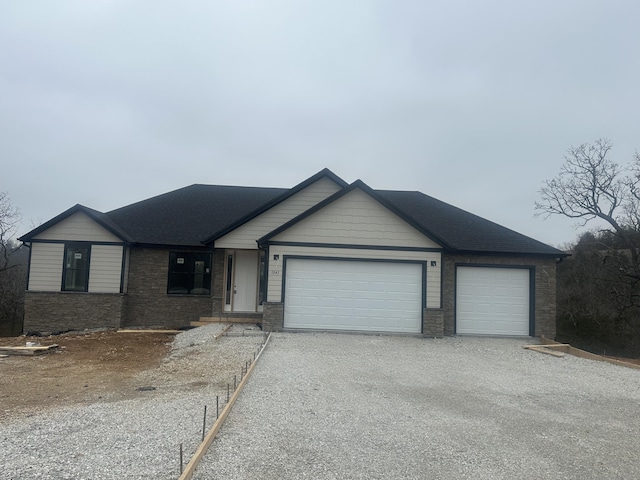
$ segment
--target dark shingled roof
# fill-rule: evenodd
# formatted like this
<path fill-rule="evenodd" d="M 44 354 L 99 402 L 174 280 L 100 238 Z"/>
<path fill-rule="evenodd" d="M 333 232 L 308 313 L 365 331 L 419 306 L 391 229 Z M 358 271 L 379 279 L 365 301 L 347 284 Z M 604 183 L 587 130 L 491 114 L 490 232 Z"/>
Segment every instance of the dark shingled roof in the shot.
<path fill-rule="evenodd" d="M 565 253 L 543 243 L 456 207 L 419 192 L 382 190 L 376 193 L 425 229 L 435 241 L 439 241 L 446 249 L 453 252 L 498 253 L 510 253 L 544 255 L 559 257 L 565 257 Z"/>
<path fill-rule="evenodd" d="M 523 254 L 562 257 L 567 255 L 543 243 L 419 192 L 380 190 L 373 190 L 359 180 L 349 186 L 329 170 L 325 169 L 292 189 L 209 185 L 195 184 L 105 213 L 79 205 L 73 207 L 20 238 L 28 242 L 37 234 L 76 212 L 81 210 L 127 243 L 148 245 L 185 246 L 201 247 L 285 199 L 321 177 L 329 178 L 344 188 L 309 211 L 314 211 L 339 198 L 346 192 L 358 187 L 402 217 L 449 252 L 456 253 L 501 254 Z M 295 218 L 280 229 L 296 222 Z"/>
<path fill-rule="evenodd" d="M 202 241 L 211 236 L 215 232 L 224 228 L 258 209 L 263 205 L 286 193 L 290 189 L 251 187 L 223 186 L 195 184 L 108 212 L 108 217 L 120 226 L 136 243 L 143 244 L 197 246 L 202 246 Z"/>

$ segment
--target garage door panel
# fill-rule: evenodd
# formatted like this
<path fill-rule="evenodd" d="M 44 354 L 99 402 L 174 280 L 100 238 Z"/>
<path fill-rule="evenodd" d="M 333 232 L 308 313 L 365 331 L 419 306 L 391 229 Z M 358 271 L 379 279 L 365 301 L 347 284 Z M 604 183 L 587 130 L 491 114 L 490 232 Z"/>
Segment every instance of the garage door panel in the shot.
<path fill-rule="evenodd" d="M 519 268 L 471 267 L 457 267 L 456 297 L 456 332 L 463 334 L 514 335 L 529 335 L 530 312 L 529 303 L 529 281 L 530 274 L 528 269 Z"/>
<path fill-rule="evenodd" d="M 379 331 L 417 333 L 421 332 L 422 312 L 422 268 L 420 264 L 385 262 L 351 261 L 308 259 L 289 259 L 287 263 L 285 285 L 285 315 L 284 326 L 288 328 L 300 328 Z M 318 285 L 313 289 L 305 289 L 306 284 Z M 317 298 L 317 303 L 304 300 L 312 297 Z M 310 276 L 314 277 L 312 282 L 305 282 Z"/>

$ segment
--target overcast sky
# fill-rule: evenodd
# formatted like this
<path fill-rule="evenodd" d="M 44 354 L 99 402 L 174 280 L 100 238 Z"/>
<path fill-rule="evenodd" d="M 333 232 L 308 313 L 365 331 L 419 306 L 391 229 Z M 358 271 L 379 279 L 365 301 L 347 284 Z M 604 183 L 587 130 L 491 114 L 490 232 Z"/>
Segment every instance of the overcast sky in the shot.
<path fill-rule="evenodd" d="M 576 238 L 572 220 L 534 218 L 534 204 L 543 180 L 556 176 L 567 148 L 607 136 L 614 144 L 613 158 L 625 164 L 639 147 L 640 67 L 640 4 L 637 0 L 437 1 L 368 0 L 261 1 L 0 0 L 0 191 L 7 191 L 24 218 L 19 234 L 79 203 L 103 212 L 194 183 L 292 187 L 326 166 L 349 183 L 359 178 L 374 189 L 418 190 L 555 246 Z"/>

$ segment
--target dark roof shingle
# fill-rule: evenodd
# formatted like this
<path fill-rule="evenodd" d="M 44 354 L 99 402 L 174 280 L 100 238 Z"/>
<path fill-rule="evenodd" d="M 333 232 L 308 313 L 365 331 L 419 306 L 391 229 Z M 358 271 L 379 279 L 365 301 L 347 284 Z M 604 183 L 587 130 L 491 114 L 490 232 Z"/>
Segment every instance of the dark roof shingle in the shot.
<path fill-rule="evenodd" d="M 510 253 L 561 256 L 566 256 L 563 252 L 536 240 L 466 211 L 419 192 L 379 190 L 375 192 L 403 212 L 435 237 L 446 243 L 447 249 L 456 252 L 499 253 Z"/>
<path fill-rule="evenodd" d="M 343 188 L 342 193 L 352 188 L 361 188 L 403 217 L 449 252 L 460 253 L 530 254 L 560 257 L 567 256 L 563 252 L 531 238 L 419 192 L 383 190 L 373 190 L 358 180 L 349 186 L 329 170 L 325 169 L 292 189 L 210 185 L 196 184 L 144 200 L 106 213 L 102 213 L 80 205 L 75 206 L 22 237 L 22 241 L 28 241 L 40 232 L 77 211 L 82 211 L 128 243 L 147 245 L 182 246 L 200 247 L 285 199 L 310 183 L 323 176 L 330 178 Z M 340 191 L 322 203 L 330 202 L 341 197 Z"/>
<path fill-rule="evenodd" d="M 215 232 L 224 228 L 288 191 L 288 189 L 274 188 L 224 186 L 195 184 L 111 211 L 106 214 L 111 220 L 119 225 L 136 243 L 145 244 L 193 246 L 202 246 L 202 241 L 210 236 Z"/>

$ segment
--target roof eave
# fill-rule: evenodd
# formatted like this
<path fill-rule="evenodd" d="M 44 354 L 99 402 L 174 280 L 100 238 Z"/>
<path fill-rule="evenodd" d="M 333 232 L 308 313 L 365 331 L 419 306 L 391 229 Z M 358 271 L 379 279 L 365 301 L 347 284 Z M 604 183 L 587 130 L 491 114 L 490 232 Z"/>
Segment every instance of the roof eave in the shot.
<path fill-rule="evenodd" d="M 447 249 L 444 253 L 453 255 L 496 256 L 513 256 L 534 257 L 557 258 L 566 258 L 572 255 L 561 251 L 553 252 L 531 252 L 515 251 L 493 250 L 480 250 L 466 249 L 462 250 L 454 249 Z"/>
<path fill-rule="evenodd" d="M 101 226 L 120 239 L 126 244 L 130 244 L 134 241 L 123 232 L 115 229 L 109 224 L 102 219 L 98 213 L 101 213 L 80 204 L 77 204 L 60 214 L 18 238 L 18 240 L 24 243 L 32 241 L 34 237 L 76 213 L 83 213 Z"/>

